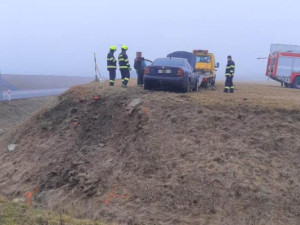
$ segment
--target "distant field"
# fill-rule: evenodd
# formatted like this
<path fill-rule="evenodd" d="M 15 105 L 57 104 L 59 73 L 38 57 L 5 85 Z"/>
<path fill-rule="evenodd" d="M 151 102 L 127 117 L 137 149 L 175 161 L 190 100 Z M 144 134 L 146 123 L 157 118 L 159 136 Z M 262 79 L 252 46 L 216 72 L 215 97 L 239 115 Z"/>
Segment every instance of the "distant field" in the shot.
<path fill-rule="evenodd" d="M 2 81 L 3 91 L 5 91 L 8 89 L 15 90 L 19 90 L 42 89 L 65 88 L 66 88 L 70 87 L 74 85 L 89 83 L 89 82 L 93 81 L 94 77 L 88 76 L 90 77 L 81 77 L 63 76 L 29 75 L 12 75 L 4 74 L 2 75 L 3 83 Z"/>
<path fill-rule="evenodd" d="M 26 99 L 7 101 L 0 102 L 0 136 L 10 129 L 11 128 L 16 125 L 27 119 L 35 112 L 40 110 L 43 107 L 48 105 L 48 106 L 54 103 L 56 98 L 57 97 L 45 97 Z"/>

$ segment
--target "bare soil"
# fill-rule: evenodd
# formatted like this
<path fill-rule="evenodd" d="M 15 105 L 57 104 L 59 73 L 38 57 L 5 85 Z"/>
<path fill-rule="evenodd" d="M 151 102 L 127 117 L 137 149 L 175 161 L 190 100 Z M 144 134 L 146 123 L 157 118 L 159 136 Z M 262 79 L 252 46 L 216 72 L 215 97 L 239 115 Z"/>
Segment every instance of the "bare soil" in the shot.
<path fill-rule="evenodd" d="M 197 93 L 182 94 L 176 93 L 145 91 L 136 87 L 125 89 L 105 87 L 96 83 L 87 85 L 74 87 L 59 97 L 59 102 L 53 107 L 45 108 L 29 120 L 22 124 L 0 139 L 0 194 L 13 198 L 21 196 L 37 187 L 39 191 L 34 198 L 35 205 L 53 209 L 63 209 L 68 213 L 81 217 L 86 217 L 124 224 L 284 224 L 300 224 L 300 90 L 284 89 L 266 85 L 237 84 L 237 91 L 234 95 L 222 93 L 222 84 L 215 90 L 202 90 Z M 9 153 L 7 149 L 7 144 L 18 144 L 17 148 Z"/>

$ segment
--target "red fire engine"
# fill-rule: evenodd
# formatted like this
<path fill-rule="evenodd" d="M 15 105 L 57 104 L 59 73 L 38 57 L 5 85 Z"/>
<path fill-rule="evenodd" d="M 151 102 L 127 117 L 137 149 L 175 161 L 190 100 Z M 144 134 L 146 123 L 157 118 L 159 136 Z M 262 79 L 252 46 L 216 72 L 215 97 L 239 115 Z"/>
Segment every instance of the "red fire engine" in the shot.
<path fill-rule="evenodd" d="M 300 46 L 276 44 L 272 44 L 271 47 L 267 65 L 266 76 L 270 77 L 270 78 L 279 82 L 286 87 L 291 87 L 295 88 L 300 89 Z"/>

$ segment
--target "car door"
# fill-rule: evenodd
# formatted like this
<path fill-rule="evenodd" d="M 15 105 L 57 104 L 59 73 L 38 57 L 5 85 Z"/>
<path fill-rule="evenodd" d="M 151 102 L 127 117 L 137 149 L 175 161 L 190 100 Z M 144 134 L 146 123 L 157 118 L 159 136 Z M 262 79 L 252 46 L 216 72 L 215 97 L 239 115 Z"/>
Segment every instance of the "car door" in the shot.
<path fill-rule="evenodd" d="M 146 65 L 146 67 L 152 65 L 152 61 L 148 59 L 144 59 L 144 61 Z"/>

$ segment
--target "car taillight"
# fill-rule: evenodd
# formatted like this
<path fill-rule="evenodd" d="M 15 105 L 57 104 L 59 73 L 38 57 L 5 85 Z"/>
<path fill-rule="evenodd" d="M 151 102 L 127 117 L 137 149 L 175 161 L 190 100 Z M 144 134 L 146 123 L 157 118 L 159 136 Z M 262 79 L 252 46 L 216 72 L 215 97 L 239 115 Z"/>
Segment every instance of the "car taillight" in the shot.
<path fill-rule="evenodd" d="M 179 68 L 177 72 L 177 76 L 179 77 L 183 77 L 184 75 L 184 71 L 183 70 Z"/>
<path fill-rule="evenodd" d="M 148 67 L 146 67 L 144 71 L 144 75 L 149 75 L 150 71 L 150 68 Z"/>

